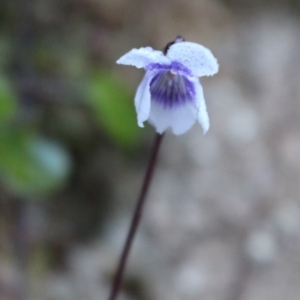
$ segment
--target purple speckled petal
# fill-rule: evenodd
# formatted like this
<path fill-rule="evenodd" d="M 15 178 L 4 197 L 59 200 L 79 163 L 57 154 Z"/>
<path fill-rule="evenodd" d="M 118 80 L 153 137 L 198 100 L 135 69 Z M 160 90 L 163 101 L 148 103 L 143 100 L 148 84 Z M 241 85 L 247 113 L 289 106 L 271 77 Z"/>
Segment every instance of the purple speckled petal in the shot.
<path fill-rule="evenodd" d="M 170 60 L 160 51 L 156 50 L 154 50 L 150 47 L 143 47 L 145 48 L 133 49 L 124 55 L 119 59 L 117 60 L 117 64 L 130 65 L 134 66 L 138 68 L 144 68 L 148 65 L 152 63 L 165 64 L 170 64 Z"/>
<path fill-rule="evenodd" d="M 198 44 L 190 42 L 179 42 L 181 43 L 176 43 L 171 46 L 168 51 L 167 56 L 172 62 L 180 63 L 190 70 L 193 76 L 199 77 L 204 76 L 212 76 L 218 72 L 219 66 L 216 59 L 213 55 L 210 50 Z"/>

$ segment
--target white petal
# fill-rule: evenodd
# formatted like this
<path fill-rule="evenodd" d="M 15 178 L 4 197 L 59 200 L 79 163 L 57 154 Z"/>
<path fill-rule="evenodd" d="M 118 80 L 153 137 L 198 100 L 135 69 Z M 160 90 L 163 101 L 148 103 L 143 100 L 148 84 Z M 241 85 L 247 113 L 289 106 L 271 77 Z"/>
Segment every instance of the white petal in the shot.
<path fill-rule="evenodd" d="M 137 114 L 138 124 L 140 127 L 144 127 L 144 126 L 143 122 L 147 120 L 149 116 L 150 110 L 151 95 L 150 92 L 150 82 L 153 77 L 154 72 L 148 71 L 147 71 L 138 88 L 136 92 L 135 99 L 135 105 Z"/>
<path fill-rule="evenodd" d="M 119 59 L 118 59 L 116 63 L 126 65 L 130 65 L 134 66 L 138 68 L 143 68 L 150 64 L 150 63 L 169 64 L 170 60 L 165 56 L 163 54 L 161 51 L 154 50 L 150 47 L 146 47 L 142 48 L 136 49 L 135 48 L 130 51 L 124 55 Z"/>
<path fill-rule="evenodd" d="M 201 45 L 195 43 L 189 42 L 180 42 L 172 45 L 168 51 L 167 55 L 172 61 L 176 61 L 181 63 L 190 70 L 193 76 L 201 77 L 202 76 L 212 76 L 218 72 L 219 66 L 216 59 L 213 55 L 210 50 Z"/>
<path fill-rule="evenodd" d="M 176 108 L 169 109 L 164 108 L 161 104 L 152 101 L 151 106 L 149 118 L 149 122 L 155 127 L 158 133 L 162 133 L 169 127 L 171 127 L 175 135 L 180 135 L 184 133 L 190 129 L 193 125 L 197 119 L 198 111 L 197 105 L 195 103 L 191 102 Z"/>
<path fill-rule="evenodd" d="M 199 108 L 198 115 L 198 121 L 202 127 L 204 135 L 208 130 L 210 125 L 209 118 L 207 111 L 206 105 L 203 92 L 203 89 L 197 77 L 191 80 L 194 83 L 196 94 L 197 99 L 196 100 Z"/>

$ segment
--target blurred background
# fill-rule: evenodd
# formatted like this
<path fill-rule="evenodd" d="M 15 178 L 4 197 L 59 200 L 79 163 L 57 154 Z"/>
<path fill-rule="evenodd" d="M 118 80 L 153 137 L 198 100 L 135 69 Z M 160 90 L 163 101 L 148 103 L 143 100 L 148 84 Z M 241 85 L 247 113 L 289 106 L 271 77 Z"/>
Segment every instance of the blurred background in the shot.
<path fill-rule="evenodd" d="M 143 219 L 127 269 L 121 300 L 284 300 L 300 300 L 300 150 L 299 119 L 300 80 L 300 2 L 296 0 L 259 1 L 255 0 L 152 0 L 2 0 L 0 7 L 0 300 L 93 300 L 106 299 L 146 166 L 154 134 L 153 127 L 138 128 L 132 99 L 144 71 L 114 64 L 119 57 L 134 47 L 151 46 L 160 50 L 179 34 L 212 50 L 220 64 L 220 73 L 213 77 L 201 79 L 211 120 L 211 130 L 204 137 L 199 124 L 183 136 L 166 135 Z"/>

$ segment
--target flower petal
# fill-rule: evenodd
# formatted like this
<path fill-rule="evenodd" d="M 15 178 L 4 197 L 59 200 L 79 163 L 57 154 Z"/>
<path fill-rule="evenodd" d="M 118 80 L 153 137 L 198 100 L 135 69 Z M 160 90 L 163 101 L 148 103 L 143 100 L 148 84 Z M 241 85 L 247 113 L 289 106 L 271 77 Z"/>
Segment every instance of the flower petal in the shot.
<path fill-rule="evenodd" d="M 132 65 L 138 68 L 144 68 L 148 65 L 152 63 L 163 64 L 169 64 L 170 60 L 165 56 L 164 56 L 162 52 L 157 50 L 154 50 L 150 47 L 145 47 L 143 48 L 135 49 L 135 48 L 130 51 L 117 60 L 116 64 L 131 65 Z"/>
<path fill-rule="evenodd" d="M 150 82 L 152 79 L 154 75 L 152 71 L 147 71 L 138 88 L 136 92 L 135 99 L 135 105 L 137 114 L 138 124 L 140 127 L 144 127 L 144 126 L 143 122 L 147 120 L 149 116 L 150 110 L 151 95 L 150 92 Z"/>
<path fill-rule="evenodd" d="M 178 107 L 175 107 L 171 109 L 165 108 L 160 104 L 153 101 L 152 100 L 149 118 L 149 122 L 156 128 L 157 133 L 162 133 L 169 127 L 171 127 L 175 135 L 180 135 L 184 133 L 190 129 L 193 125 L 197 119 L 198 111 L 197 106 L 195 102 L 190 102 Z"/>
<path fill-rule="evenodd" d="M 157 102 L 165 108 L 171 109 L 175 107 L 184 105 L 188 102 L 194 101 L 195 97 L 195 91 L 194 84 L 184 76 L 173 74 L 167 71 L 158 71 L 156 75 L 153 78 L 150 83 L 150 88 L 151 98 L 152 102 Z"/>
<path fill-rule="evenodd" d="M 180 42 L 172 45 L 168 50 L 167 57 L 171 59 L 172 62 L 175 61 L 179 62 L 189 69 L 193 75 L 198 77 L 205 76 L 212 76 L 218 72 L 219 66 L 216 59 L 213 55 L 210 50 L 201 45 L 195 43 L 189 42 Z"/>
<path fill-rule="evenodd" d="M 197 104 L 199 108 L 198 115 L 198 121 L 200 124 L 203 130 L 204 135 L 208 130 L 210 125 L 209 118 L 207 111 L 206 105 L 203 92 L 203 89 L 198 79 L 199 78 L 193 78 L 192 81 L 194 85 L 197 99 Z"/>

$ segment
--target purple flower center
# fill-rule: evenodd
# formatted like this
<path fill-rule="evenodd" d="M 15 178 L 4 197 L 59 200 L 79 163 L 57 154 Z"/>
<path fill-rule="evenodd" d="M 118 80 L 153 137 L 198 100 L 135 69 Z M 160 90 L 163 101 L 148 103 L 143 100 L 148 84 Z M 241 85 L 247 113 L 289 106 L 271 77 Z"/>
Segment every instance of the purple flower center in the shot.
<path fill-rule="evenodd" d="M 188 76 L 192 76 L 192 74 L 190 70 L 185 66 L 181 63 L 177 61 L 172 61 L 171 64 L 167 64 L 153 63 L 150 64 L 145 67 L 146 70 L 151 70 L 149 71 L 156 70 L 171 70 L 178 73 L 187 75 Z"/>
<path fill-rule="evenodd" d="M 192 82 L 189 81 L 185 76 L 177 74 L 173 74 L 169 71 L 161 71 L 153 77 L 150 83 L 150 87 L 151 99 L 156 102 L 162 105 L 166 109 L 176 108 L 185 104 L 188 102 L 194 101 L 195 97 L 195 88 Z"/>

